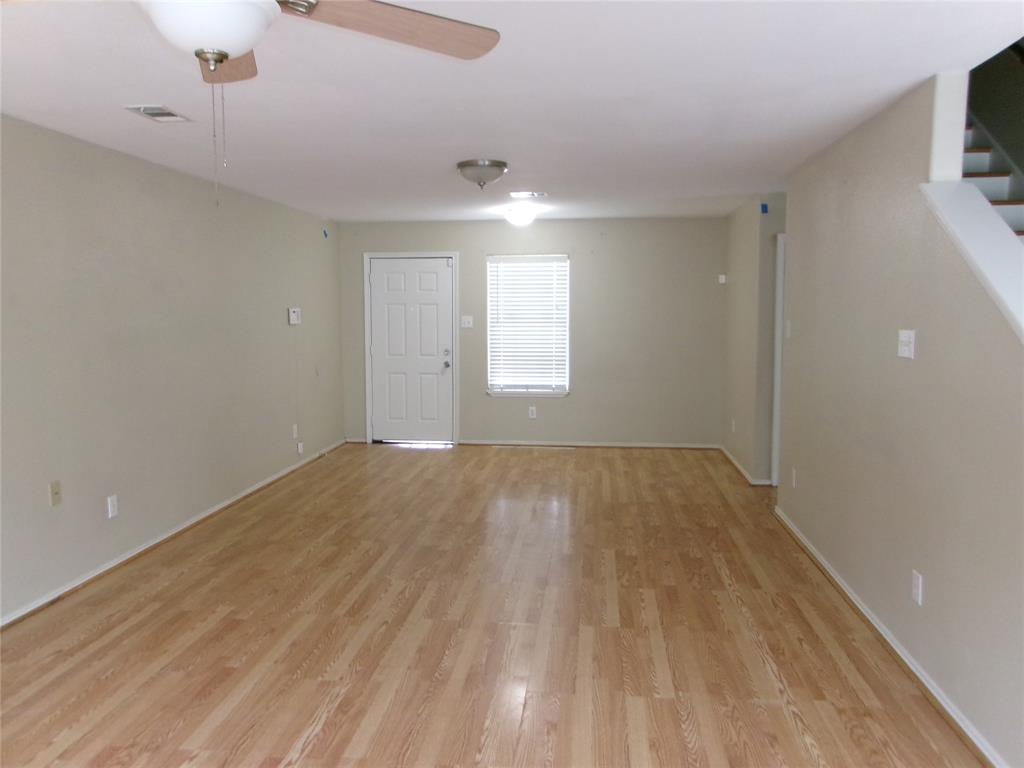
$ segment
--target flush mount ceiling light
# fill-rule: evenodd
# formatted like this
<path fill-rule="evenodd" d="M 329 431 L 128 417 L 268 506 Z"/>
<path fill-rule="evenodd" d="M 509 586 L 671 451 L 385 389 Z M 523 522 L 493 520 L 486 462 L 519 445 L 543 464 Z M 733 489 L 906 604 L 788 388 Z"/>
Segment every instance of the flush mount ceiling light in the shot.
<path fill-rule="evenodd" d="M 492 209 L 492 212 L 502 215 L 508 223 L 520 227 L 530 226 L 539 214 L 551 210 L 551 206 L 544 205 L 525 200 L 519 201 Z"/>
<path fill-rule="evenodd" d="M 504 161 L 489 159 L 473 159 L 457 162 L 457 168 L 461 176 L 467 180 L 479 186 L 482 191 L 487 183 L 491 183 L 501 178 L 509 169 L 508 164 Z"/>
<path fill-rule="evenodd" d="M 142 0 L 141 5 L 160 33 L 177 48 L 192 53 L 207 65 L 212 72 L 224 61 L 242 56 L 251 50 L 281 13 L 281 8 L 276 0 Z"/>

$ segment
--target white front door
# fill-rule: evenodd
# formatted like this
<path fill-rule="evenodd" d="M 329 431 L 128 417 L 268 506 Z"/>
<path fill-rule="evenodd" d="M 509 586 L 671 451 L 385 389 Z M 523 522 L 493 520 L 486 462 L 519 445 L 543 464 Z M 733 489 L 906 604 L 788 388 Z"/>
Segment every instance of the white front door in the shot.
<path fill-rule="evenodd" d="M 370 258 L 370 298 L 371 428 L 373 440 L 424 441 L 453 441 L 453 266 L 451 258 Z"/>

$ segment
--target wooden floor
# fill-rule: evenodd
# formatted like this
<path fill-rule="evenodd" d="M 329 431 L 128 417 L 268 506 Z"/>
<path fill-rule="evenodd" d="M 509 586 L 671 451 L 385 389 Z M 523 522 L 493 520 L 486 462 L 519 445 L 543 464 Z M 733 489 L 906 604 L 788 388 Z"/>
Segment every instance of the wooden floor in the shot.
<path fill-rule="evenodd" d="M 465 447 L 441 451 L 351 445 L 341 448 L 2 633 L 2 764 L 13 766 L 308 766 L 315 768 L 410 766 L 708 766 L 976 766 L 977 762 L 912 680 L 771 515 L 772 491 L 750 488 L 720 454 L 714 451 Z"/>

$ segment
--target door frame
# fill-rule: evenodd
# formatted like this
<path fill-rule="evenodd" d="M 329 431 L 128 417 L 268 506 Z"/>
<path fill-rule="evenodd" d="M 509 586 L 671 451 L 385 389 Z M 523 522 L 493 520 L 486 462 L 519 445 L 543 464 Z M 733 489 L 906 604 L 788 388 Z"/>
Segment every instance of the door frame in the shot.
<path fill-rule="evenodd" d="M 371 300 L 370 281 L 371 259 L 386 259 L 447 258 L 452 260 L 452 365 L 451 369 L 453 384 L 452 421 L 452 442 L 456 445 L 459 441 L 459 386 L 461 362 L 460 349 L 459 296 L 459 252 L 364 252 L 364 273 L 363 277 L 364 301 L 364 347 L 366 430 L 366 443 L 373 443 L 372 422 L 372 371 L 370 351 L 371 337 Z"/>
<path fill-rule="evenodd" d="M 775 269 L 775 282 L 773 378 L 771 471 L 771 484 L 777 487 L 779 483 L 781 447 L 782 372 L 784 339 L 785 267 L 786 235 L 781 233 L 777 235 Z"/>

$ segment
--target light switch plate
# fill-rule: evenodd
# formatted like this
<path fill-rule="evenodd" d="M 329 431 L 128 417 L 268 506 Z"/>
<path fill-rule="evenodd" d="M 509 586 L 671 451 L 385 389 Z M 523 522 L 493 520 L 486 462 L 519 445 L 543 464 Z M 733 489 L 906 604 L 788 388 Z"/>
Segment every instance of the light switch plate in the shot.
<path fill-rule="evenodd" d="M 290 307 L 288 310 L 288 321 L 289 325 L 300 325 L 302 322 L 302 310 L 298 307 Z"/>
<path fill-rule="evenodd" d="M 474 328 L 474 320 L 473 316 L 462 315 L 460 324 L 462 328 Z"/>
<path fill-rule="evenodd" d="M 719 274 L 718 277 L 718 283 L 721 284 L 726 284 L 727 282 L 727 275 L 723 274 Z"/>
<path fill-rule="evenodd" d="M 115 494 L 107 497 L 107 516 L 109 520 L 117 517 L 119 513 L 119 507 L 118 496 Z"/>
<path fill-rule="evenodd" d="M 916 335 L 916 331 L 911 329 L 901 329 L 898 333 L 898 345 L 897 354 L 899 358 L 911 359 L 915 359 Z"/>

